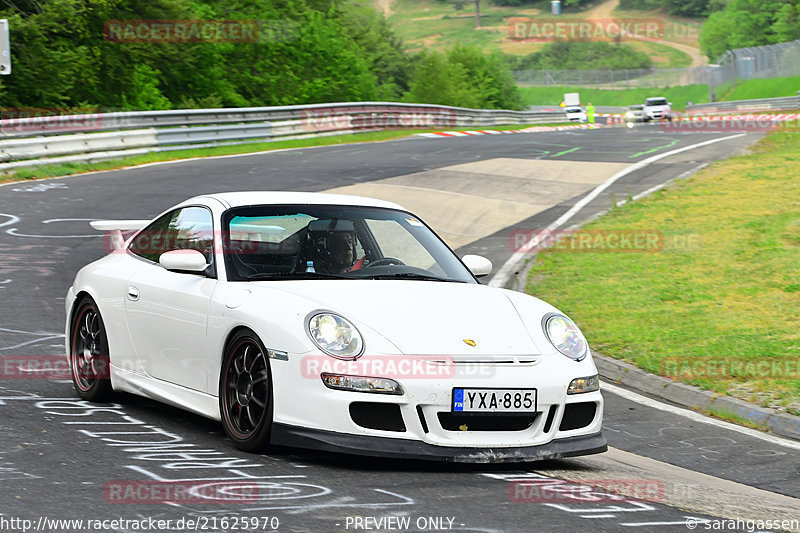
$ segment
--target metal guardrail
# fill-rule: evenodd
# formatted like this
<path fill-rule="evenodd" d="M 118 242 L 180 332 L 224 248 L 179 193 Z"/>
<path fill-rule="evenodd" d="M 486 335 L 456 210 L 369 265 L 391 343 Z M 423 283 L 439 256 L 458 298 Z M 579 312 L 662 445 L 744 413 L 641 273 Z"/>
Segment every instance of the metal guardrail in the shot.
<path fill-rule="evenodd" d="M 404 128 L 426 129 L 521 124 L 536 124 L 565 121 L 564 112 L 526 112 L 502 110 L 478 110 L 435 105 L 365 102 L 276 107 L 151 111 L 17 118 L 0 120 L 0 171 L 21 167 L 56 163 L 96 161 L 151 152 L 178 150 L 367 131 Z"/>
<path fill-rule="evenodd" d="M 789 97 L 758 99 L 733 101 L 725 102 L 719 102 L 687 106 L 687 115 L 717 114 L 768 111 L 783 111 L 796 110 L 800 109 L 800 95 Z"/>

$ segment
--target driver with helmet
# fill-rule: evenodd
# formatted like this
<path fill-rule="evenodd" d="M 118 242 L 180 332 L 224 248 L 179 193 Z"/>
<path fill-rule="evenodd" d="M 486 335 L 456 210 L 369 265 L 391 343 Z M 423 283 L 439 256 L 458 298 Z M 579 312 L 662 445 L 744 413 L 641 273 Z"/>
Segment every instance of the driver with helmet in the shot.
<path fill-rule="evenodd" d="M 341 274 L 361 269 L 364 265 L 366 255 L 357 260 L 356 239 L 356 232 L 351 220 L 316 220 L 308 225 L 308 234 L 312 244 L 313 265 L 318 271 L 331 274 Z"/>
<path fill-rule="evenodd" d="M 365 255 L 356 261 L 355 232 L 335 232 L 330 235 L 327 244 L 329 255 L 326 267 L 329 273 L 340 274 L 361 269 L 364 265 Z"/>

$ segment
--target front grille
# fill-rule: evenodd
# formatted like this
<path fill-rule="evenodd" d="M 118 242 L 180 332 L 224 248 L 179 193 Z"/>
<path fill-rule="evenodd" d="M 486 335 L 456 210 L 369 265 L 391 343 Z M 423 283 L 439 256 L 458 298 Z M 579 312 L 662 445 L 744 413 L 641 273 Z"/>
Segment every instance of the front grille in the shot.
<path fill-rule="evenodd" d="M 437 412 L 439 421 L 443 429 L 447 431 L 522 431 L 531 427 L 540 414 L 539 412 L 521 415 L 494 414 L 478 415 L 455 415 L 449 412 Z"/>
<path fill-rule="evenodd" d="M 440 359 L 436 356 L 419 356 L 418 358 L 428 363 L 441 365 L 445 364 L 464 365 L 532 365 L 538 362 L 540 356 L 527 354 L 518 356 L 508 355 L 498 355 L 494 356 L 490 355 L 483 356 L 467 355 L 456 355 L 443 357 Z"/>

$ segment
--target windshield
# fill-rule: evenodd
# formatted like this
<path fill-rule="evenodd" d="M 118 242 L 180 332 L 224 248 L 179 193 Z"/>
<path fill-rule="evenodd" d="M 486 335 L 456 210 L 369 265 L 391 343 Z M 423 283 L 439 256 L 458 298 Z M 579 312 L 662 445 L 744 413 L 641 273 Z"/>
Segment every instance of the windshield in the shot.
<path fill-rule="evenodd" d="M 640 105 L 632 105 L 628 108 L 632 111 L 642 111 L 644 106 Z"/>
<path fill-rule="evenodd" d="M 306 279 L 409 279 L 476 283 L 475 279 L 446 245 L 421 221 L 407 212 L 386 209 L 349 206 L 300 205 L 267 205 L 232 209 L 223 215 L 223 233 L 225 258 L 229 281 Z"/>
<path fill-rule="evenodd" d="M 567 108 L 566 111 L 568 113 L 580 113 L 584 111 L 580 108 L 578 107 L 574 107 L 572 108 Z"/>
<path fill-rule="evenodd" d="M 646 101 L 646 105 L 651 106 L 664 106 L 668 105 L 667 99 L 663 98 L 653 98 Z"/>

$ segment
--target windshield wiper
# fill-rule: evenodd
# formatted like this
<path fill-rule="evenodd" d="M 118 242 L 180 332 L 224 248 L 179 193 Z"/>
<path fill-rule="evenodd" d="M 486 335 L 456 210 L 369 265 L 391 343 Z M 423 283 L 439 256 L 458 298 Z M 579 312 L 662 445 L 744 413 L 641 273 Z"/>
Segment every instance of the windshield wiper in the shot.
<path fill-rule="evenodd" d="M 399 279 L 420 280 L 427 281 L 450 282 L 456 282 L 463 283 L 462 281 L 442 278 L 434 276 L 415 273 L 393 273 L 391 274 L 378 274 L 373 276 L 369 276 L 370 279 Z"/>
<path fill-rule="evenodd" d="M 298 272 L 294 273 L 258 273 L 249 275 L 244 279 L 249 280 L 285 280 L 308 279 L 354 279 L 354 277 L 316 272 Z"/>

